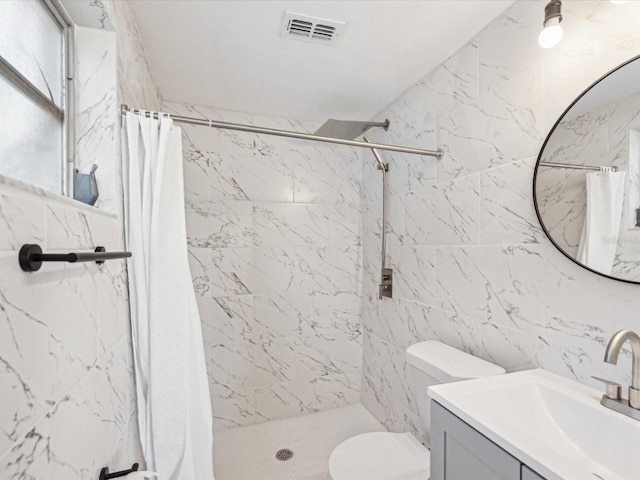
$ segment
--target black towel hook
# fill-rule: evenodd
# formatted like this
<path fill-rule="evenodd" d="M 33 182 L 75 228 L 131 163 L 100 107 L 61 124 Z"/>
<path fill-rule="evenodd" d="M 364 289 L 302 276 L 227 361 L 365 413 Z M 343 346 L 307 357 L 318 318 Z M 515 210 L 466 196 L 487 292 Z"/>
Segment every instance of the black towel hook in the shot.
<path fill-rule="evenodd" d="M 125 476 L 133 472 L 138 471 L 139 465 L 138 463 L 134 463 L 131 469 L 117 472 L 109 473 L 109 467 L 103 467 L 100 472 L 99 480 L 107 480 L 111 479 Z"/>

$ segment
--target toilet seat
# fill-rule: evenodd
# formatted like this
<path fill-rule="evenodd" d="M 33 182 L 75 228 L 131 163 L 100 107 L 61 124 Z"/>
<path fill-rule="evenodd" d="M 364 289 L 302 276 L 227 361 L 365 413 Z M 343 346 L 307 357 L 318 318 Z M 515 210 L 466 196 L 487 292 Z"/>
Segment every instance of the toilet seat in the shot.
<path fill-rule="evenodd" d="M 329 472 L 331 480 L 428 480 L 430 470 L 430 452 L 410 433 L 373 432 L 354 436 L 344 441 L 333 450 L 329 460 Z"/>

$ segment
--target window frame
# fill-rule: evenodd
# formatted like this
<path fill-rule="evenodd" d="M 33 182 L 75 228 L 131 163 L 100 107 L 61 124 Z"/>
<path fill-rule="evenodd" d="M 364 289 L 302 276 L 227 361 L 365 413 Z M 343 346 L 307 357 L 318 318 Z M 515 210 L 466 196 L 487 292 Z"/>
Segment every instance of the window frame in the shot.
<path fill-rule="evenodd" d="M 73 177 L 75 166 L 75 142 L 74 77 L 75 56 L 74 51 L 74 25 L 72 21 L 59 0 L 39 0 L 47 9 L 62 31 L 62 39 L 63 43 L 61 64 L 62 68 L 62 108 L 58 106 L 12 65 L 0 55 L 0 74 L 15 87 L 49 113 L 61 121 L 62 131 L 60 159 L 62 172 L 62 182 L 59 192 L 53 192 L 73 199 Z"/>

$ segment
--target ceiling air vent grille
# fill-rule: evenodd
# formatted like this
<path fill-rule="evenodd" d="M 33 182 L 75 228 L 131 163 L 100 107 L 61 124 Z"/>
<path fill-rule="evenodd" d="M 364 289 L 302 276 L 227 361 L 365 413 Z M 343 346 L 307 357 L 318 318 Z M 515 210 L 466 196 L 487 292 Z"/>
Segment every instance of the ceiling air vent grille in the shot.
<path fill-rule="evenodd" d="M 304 21 L 297 19 L 293 19 L 289 21 L 288 29 L 288 33 L 295 35 L 301 35 L 305 37 L 309 37 L 312 33 L 313 29 L 313 23 Z"/>
<path fill-rule="evenodd" d="M 289 38 L 323 44 L 331 44 L 335 43 L 344 30 L 346 23 L 337 21 L 319 18 L 287 11 L 285 13 L 282 31 L 282 36 Z"/>

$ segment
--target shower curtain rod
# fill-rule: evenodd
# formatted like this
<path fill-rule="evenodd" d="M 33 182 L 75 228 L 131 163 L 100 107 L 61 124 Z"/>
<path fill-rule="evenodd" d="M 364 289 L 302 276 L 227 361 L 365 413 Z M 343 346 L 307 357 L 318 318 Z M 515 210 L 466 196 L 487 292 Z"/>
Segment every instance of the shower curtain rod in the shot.
<path fill-rule="evenodd" d="M 271 135 L 306 140 L 360 147 L 369 149 L 374 148 L 381 150 L 393 151 L 403 153 L 422 155 L 434 157 L 439 159 L 443 156 L 441 150 L 429 150 L 407 147 L 374 143 L 369 143 L 362 141 L 320 136 L 306 133 L 283 130 L 217 121 L 218 120 L 201 119 L 170 114 L 165 114 L 175 122 L 196 125 L 254 133 Z M 143 114 L 158 119 L 159 113 L 135 109 L 131 109 L 126 105 L 122 105 L 121 109 L 121 113 L 130 112 L 137 114 Z"/>
<path fill-rule="evenodd" d="M 586 170 L 599 171 L 603 168 L 599 166 L 579 165 L 560 163 L 544 162 L 540 162 L 540 166 L 555 168 L 561 168 L 581 170 Z M 606 168 L 610 168 L 614 171 L 618 171 L 618 167 L 612 166 L 614 167 L 604 167 Z"/>

